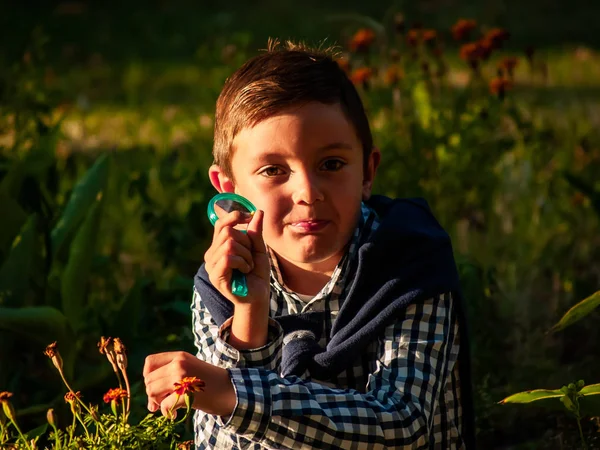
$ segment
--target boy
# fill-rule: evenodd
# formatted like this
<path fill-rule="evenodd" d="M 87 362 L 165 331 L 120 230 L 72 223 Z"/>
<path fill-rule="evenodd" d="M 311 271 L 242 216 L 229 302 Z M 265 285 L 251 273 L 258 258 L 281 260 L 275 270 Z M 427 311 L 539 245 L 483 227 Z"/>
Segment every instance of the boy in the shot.
<path fill-rule="evenodd" d="M 151 412 L 184 406 L 172 393 L 173 383 L 188 375 L 204 379 L 207 390 L 194 396 L 196 447 L 201 448 L 340 448 L 473 448 L 473 415 L 471 403 L 468 346 L 455 265 L 449 239 L 421 200 L 395 200 L 371 195 L 372 184 L 380 160 L 360 98 L 349 79 L 328 53 L 289 43 L 282 49 L 276 44 L 238 69 L 227 81 L 217 101 L 214 148 L 215 164 L 208 170 L 211 181 L 218 192 L 236 192 L 248 198 L 258 209 L 243 232 L 233 228 L 245 220 L 235 211 L 216 222 L 212 244 L 196 277 L 192 309 L 197 357 L 178 351 L 147 357 L 144 374 Z M 246 273 L 249 296 L 236 298 L 230 291 L 232 269 Z"/>

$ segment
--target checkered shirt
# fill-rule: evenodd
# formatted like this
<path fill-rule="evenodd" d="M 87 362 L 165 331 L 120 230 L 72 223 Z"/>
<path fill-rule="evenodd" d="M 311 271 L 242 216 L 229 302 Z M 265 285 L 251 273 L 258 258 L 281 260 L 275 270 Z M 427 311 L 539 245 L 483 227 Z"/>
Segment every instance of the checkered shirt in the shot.
<path fill-rule="evenodd" d="M 261 348 L 239 351 L 227 343 L 231 322 L 231 317 L 219 328 L 204 305 L 198 292 L 194 290 L 192 305 L 194 337 L 198 358 L 227 369 L 237 395 L 237 405 L 230 417 L 220 417 L 196 411 L 194 421 L 196 448 L 204 449 L 462 449 L 460 389 L 458 366 L 459 332 L 452 296 L 448 293 L 408 307 L 401 321 L 390 325 L 355 360 L 353 365 L 328 382 L 311 378 L 308 371 L 301 376 L 281 376 L 278 370 L 281 362 L 282 348 L 291 336 L 285 337 L 278 323 L 270 318 L 268 343 Z M 349 247 L 326 286 L 310 301 L 304 301 L 285 287 L 275 258 L 272 253 L 270 317 L 312 311 L 327 311 L 319 344 L 324 348 L 330 339 L 330 330 L 345 298 L 345 291 L 351 276 L 347 269 L 358 248 L 378 226 L 379 221 L 374 211 L 363 204 L 361 217 Z"/>

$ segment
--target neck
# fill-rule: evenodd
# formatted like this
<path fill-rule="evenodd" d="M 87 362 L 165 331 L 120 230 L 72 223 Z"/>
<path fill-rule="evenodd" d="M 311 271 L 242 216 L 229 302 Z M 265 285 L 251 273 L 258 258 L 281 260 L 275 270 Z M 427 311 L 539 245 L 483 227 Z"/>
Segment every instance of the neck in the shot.
<path fill-rule="evenodd" d="M 277 258 L 279 268 L 282 274 L 283 280 L 287 288 L 300 294 L 309 295 L 316 295 L 327 283 L 330 280 L 334 270 L 342 256 L 336 256 L 320 263 L 307 265 L 299 265 L 280 257 Z"/>

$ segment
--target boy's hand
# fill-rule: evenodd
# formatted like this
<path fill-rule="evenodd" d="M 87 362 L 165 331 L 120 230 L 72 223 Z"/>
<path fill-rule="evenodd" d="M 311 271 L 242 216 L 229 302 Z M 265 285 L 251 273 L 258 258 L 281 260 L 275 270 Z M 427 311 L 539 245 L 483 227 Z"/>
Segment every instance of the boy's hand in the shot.
<path fill-rule="evenodd" d="M 207 413 L 223 416 L 228 416 L 232 414 L 236 403 L 236 395 L 228 373 L 225 369 L 210 364 L 197 358 L 193 355 L 185 352 L 166 352 L 150 355 L 146 358 L 143 371 L 144 380 L 148 397 L 148 408 L 152 413 L 160 409 L 163 415 L 167 416 L 172 408 L 174 415 L 177 408 L 186 408 L 184 396 L 177 398 L 177 394 L 173 393 L 174 383 L 179 382 L 185 377 L 197 377 L 205 381 L 205 391 L 192 394 L 193 401 L 191 406 L 195 409 L 201 409 Z"/>
<path fill-rule="evenodd" d="M 262 237 L 262 226 L 264 214 L 261 210 L 256 212 L 248 223 L 247 234 L 233 227 L 245 223 L 244 217 L 240 212 L 234 211 L 219 219 L 215 224 L 212 244 L 205 254 L 205 267 L 211 282 L 220 292 L 236 306 L 252 304 L 268 304 L 269 298 L 270 265 L 265 244 Z M 234 295 L 231 290 L 231 280 L 233 268 L 245 274 L 248 287 L 248 294 L 245 298 Z"/>
<path fill-rule="evenodd" d="M 212 245 L 205 254 L 205 267 L 211 282 L 220 293 L 234 304 L 234 315 L 231 327 L 229 343 L 239 350 L 246 349 L 258 348 L 266 344 L 268 332 L 269 306 L 270 296 L 270 262 L 262 235 L 262 229 L 264 212 L 258 210 L 252 217 L 248 225 L 246 234 L 234 227 L 245 222 L 244 217 L 240 212 L 233 211 L 215 222 L 215 227 Z M 234 295 L 231 290 L 231 278 L 234 268 L 245 274 L 248 290 L 248 294 L 245 298 Z"/>

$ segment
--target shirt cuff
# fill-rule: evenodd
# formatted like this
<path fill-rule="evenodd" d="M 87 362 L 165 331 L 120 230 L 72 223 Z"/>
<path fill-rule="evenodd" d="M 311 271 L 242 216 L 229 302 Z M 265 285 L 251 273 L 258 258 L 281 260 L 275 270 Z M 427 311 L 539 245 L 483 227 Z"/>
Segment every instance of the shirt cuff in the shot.
<path fill-rule="evenodd" d="M 278 322 L 270 318 L 268 331 L 267 344 L 256 349 L 239 350 L 232 346 L 227 342 L 229 338 L 233 316 L 221 325 L 215 344 L 215 349 L 212 364 L 227 369 L 234 368 L 253 367 L 276 371 L 280 364 L 283 339 L 283 331 Z"/>
<path fill-rule="evenodd" d="M 232 414 L 228 419 L 221 418 L 220 423 L 225 430 L 253 441 L 258 442 L 264 438 L 271 417 L 272 405 L 270 384 L 263 371 L 259 369 L 241 369 L 228 369 L 229 374 L 236 394 L 237 402 Z"/>

